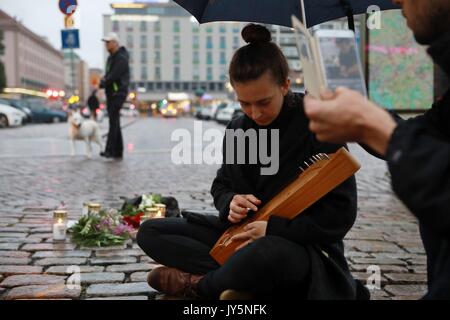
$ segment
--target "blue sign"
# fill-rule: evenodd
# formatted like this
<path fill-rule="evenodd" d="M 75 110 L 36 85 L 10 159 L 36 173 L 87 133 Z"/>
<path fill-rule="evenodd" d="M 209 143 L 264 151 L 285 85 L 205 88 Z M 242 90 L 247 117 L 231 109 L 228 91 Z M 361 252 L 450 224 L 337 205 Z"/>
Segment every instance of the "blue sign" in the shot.
<path fill-rule="evenodd" d="M 62 13 L 66 15 L 70 15 L 74 14 L 76 10 L 78 5 L 77 0 L 59 0 L 59 8 Z"/>
<path fill-rule="evenodd" d="M 61 31 L 62 45 L 62 49 L 79 49 L 80 47 L 79 30 L 77 29 L 67 29 Z"/>

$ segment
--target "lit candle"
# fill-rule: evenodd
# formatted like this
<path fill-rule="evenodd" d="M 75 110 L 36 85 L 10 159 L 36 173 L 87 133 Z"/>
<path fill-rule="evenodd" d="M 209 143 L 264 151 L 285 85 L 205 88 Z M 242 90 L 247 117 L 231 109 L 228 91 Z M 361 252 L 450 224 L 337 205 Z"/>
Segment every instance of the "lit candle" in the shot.
<path fill-rule="evenodd" d="M 59 210 L 58 210 L 54 212 L 53 235 L 53 240 L 61 241 L 66 239 L 67 225 L 67 211 Z"/>
<path fill-rule="evenodd" d="M 166 205 L 162 204 L 156 204 L 155 207 L 157 208 L 158 212 L 158 213 L 155 218 L 165 218 L 166 214 Z"/>

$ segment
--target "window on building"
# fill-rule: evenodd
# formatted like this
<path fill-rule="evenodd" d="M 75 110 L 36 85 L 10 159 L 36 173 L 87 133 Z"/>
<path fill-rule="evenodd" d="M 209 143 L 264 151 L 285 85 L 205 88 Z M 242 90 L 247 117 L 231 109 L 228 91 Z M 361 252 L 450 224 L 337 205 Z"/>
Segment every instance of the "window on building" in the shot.
<path fill-rule="evenodd" d="M 156 35 L 154 39 L 154 48 L 156 49 L 160 49 L 161 47 L 161 37 L 160 35 Z"/>
<path fill-rule="evenodd" d="M 239 37 L 235 36 L 233 38 L 233 50 L 237 50 L 239 48 L 240 42 Z"/>
<path fill-rule="evenodd" d="M 199 31 L 199 24 L 197 22 L 193 22 L 192 27 L 192 32 L 194 33 L 198 33 Z"/>
<path fill-rule="evenodd" d="M 208 81 L 212 81 L 213 79 L 213 69 L 212 67 L 208 67 L 207 70 L 207 79 Z"/>
<path fill-rule="evenodd" d="M 213 27 L 212 26 L 208 26 L 206 29 L 207 34 L 208 33 L 212 33 L 213 31 Z"/>
<path fill-rule="evenodd" d="M 141 50 L 141 63 L 143 64 L 147 64 L 147 51 L 143 50 L 142 52 Z"/>
<path fill-rule="evenodd" d="M 226 49 L 226 38 L 225 36 L 221 36 L 220 39 L 220 49 Z"/>
<path fill-rule="evenodd" d="M 199 66 L 194 66 L 193 71 L 193 80 L 195 81 L 199 81 L 200 79 L 200 70 Z"/>
<path fill-rule="evenodd" d="M 174 49 L 180 49 L 180 36 L 176 35 L 175 35 L 173 39 L 173 45 Z"/>
<path fill-rule="evenodd" d="M 198 35 L 194 35 L 196 36 L 193 36 L 193 49 L 199 49 L 200 45 L 200 37 Z"/>
<path fill-rule="evenodd" d="M 155 80 L 160 81 L 161 79 L 161 69 L 158 65 L 156 68 L 155 66 Z"/>
<path fill-rule="evenodd" d="M 178 20 L 174 20 L 173 23 L 173 32 L 178 33 L 180 32 L 180 21 Z"/>
<path fill-rule="evenodd" d="M 140 47 L 143 48 L 147 48 L 147 35 L 141 35 L 140 42 Z"/>
<path fill-rule="evenodd" d="M 220 54 L 220 64 L 222 65 L 226 65 L 227 63 L 226 53 L 225 51 L 221 51 Z"/>
<path fill-rule="evenodd" d="M 180 67 L 176 66 L 174 68 L 174 80 L 176 81 L 180 81 L 181 76 L 180 75 Z"/>
<path fill-rule="evenodd" d="M 131 64 L 135 63 L 134 62 L 134 57 L 133 52 L 132 50 L 128 50 L 129 58 L 130 65 Z"/>
<path fill-rule="evenodd" d="M 154 51 L 154 63 L 156 64 L 160 64 L 161 62 L 161 52 L 159 51 Z"/>
<path fill-rule="evenodd" d="M 207 49 L 213 49 L 213 40 L 212 36 L 207 36 L 207 43 L 206 45 Z"/>
<path fill-rule="evenodd" d="M 127 35 L 127 41 L 126 39 L 127 47 L 128 48 L 133 48 L 134 44 L 133 37 L 132 35 Z"/>
<path fill-rule="evenodd" d="M 133 32 L 134 30 L 133 22 L 129 21 L 127 23 L 126 31 L 129 32 Z"/>
<path fill-rule="evenodd" d="M 140 24 L 140 31 L 142 32 L 146 32 L 147 30 L 147 22 L 145 21 L 141 21 Z"/>
<path fill-rule="evenodd" d="M 222 24 L 219 28 L 219 32 L 222 33 L 226 33 L 226 27 L 223 25 Z"/>
<path fill-rule="evenodd" d="M 162 90 L 163 86 L 164 85 L 160 82 L 157 82 L 156 85 L 156 89 L 158 90 Z"/>
<path fill-rule="evenodd" d="M 156 21 L 154 24 L 154 32 L 160 32 L 161 30 L 161 23 L 160 21 Z"/>
<path fill-rule="evenodd" d="M 120 25 L 119 21 L 113 21 L 112 27 L 112 31 L 117 33 L 118 32 L 120 31 Z"/>
<path fill-rule="evenodd" d="M 173 63 L 176 65 L 180 64 L 181 62 L 180 53 L 179 51 L 175 51 L 174 54 L 174 59 Z"/>
<path fill-rule="evenodd" d="M 145 80 L 144 81 L 148 79 L 148 78 L 147 68 L 146 67 L 142 67 L 141 70 L 141 80 Z"/>
<path fill-rule="evenodd" d="M 207 53 L 207 57 L 206 61 L 207 59 L 207 64 L 209 65 L 213 64 L 213 55 L 211 51 L 208 51 Z"/>
<path fill-rule="evenodd" d="M 200 56 L 199 51 L 194 51 L 193 54 L 193 64 L 194 64 L 198 65 L 200 62 Z"/>

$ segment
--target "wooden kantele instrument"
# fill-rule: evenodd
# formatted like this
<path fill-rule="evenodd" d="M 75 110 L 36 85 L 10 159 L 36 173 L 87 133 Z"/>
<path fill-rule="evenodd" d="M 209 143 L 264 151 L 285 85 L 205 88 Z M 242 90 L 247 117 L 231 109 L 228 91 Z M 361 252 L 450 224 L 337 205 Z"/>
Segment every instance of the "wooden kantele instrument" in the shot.
<path fill-rule="evenodd" d="M 244 232 L 244 227 L 251 222 L 260 221 L 268 221 L 271 215 L 293 219 L 302 213 L 309 207 L 350 177 L 359 170 L 361 166 L 357 161 L 345 148 L 342 148 L 332 155 L 320 154 L 312 157 L 309 162 L 305 162 L 305 167 L 301 169 L 302 173 L 292 182 L 255 214 L 240 223 L 229 228 L 217 242 L 209 254 L 222 266 L 232 254 L 233 255 L 237 247 L 243 243 L 243 241 L 230 241 L 234 235 Z"/>

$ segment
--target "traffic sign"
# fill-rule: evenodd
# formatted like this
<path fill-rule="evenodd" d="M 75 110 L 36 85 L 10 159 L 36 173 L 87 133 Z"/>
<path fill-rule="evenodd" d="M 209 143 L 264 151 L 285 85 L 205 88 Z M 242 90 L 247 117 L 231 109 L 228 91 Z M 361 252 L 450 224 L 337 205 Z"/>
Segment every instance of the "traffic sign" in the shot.
<path fill-rule="evenodd" d="M 69 28 L 73 28 L 74 26 L 74 22 L 75 24 L 73 16 L 68 16 L 67 14 L 64 18 L 64 24 L 66 29 Z"/>
<path fill-rule="evenodd" d="M 65 49 L 80 49 L 79 30 L 77 29 L 67 29 L 61 31 L 62 44 L 62 48 Z"/>
<path fill-rule="evenodd" d="M 76 10 L 78 5 L 77 0 L 59 0 L 59 8 L 62 13 L 69 16 L 74 14 Z"/>

